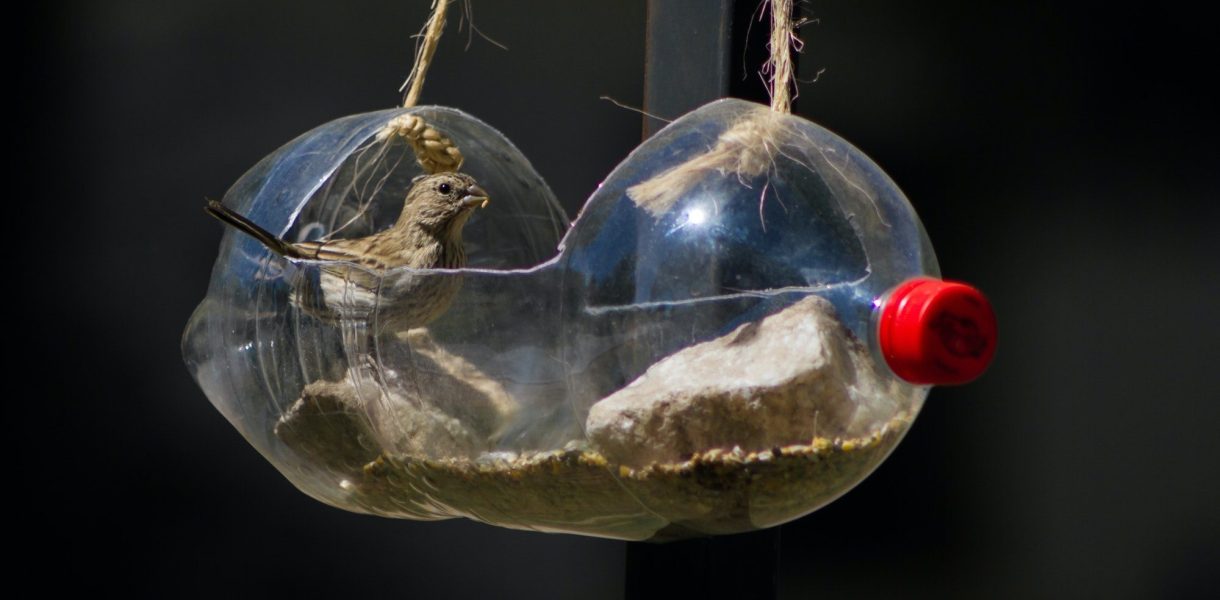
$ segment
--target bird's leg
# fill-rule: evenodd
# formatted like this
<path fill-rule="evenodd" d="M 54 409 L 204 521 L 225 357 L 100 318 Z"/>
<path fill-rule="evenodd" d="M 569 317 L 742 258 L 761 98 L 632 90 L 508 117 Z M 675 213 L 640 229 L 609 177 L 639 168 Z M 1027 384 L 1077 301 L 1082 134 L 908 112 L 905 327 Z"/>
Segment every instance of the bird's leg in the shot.
<path fill-rule="evenodd" d="M 349 371 L 355 388 L 361 396 L 362 404 L 372 409 L 382 404 L 387 391 L 384 374 L 375 354 L 375 338 L 366 320 L 360 318 L 340 317 L 339 324 L 344 350 L 347 357 Z"/>

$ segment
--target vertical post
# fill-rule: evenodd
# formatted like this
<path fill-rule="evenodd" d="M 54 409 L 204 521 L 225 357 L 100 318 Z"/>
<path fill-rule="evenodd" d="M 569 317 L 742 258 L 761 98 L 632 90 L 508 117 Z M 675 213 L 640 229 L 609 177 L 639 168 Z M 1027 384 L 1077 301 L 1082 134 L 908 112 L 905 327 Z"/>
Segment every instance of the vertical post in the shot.
<path fill-rule="evenodd" d="M 627 543 L 625 593 L 626 600 L 673 600 L 679 598 L 697 598 L 701 600 L 773 600 L 778 597 L 778 571 L 780 551 L 780 527 L 748 533 L 659 544 L 632 542 Z"/>
<path fill-rule="evenodd" d="M 728 96 L 765 103 L 769 102 L 767 87 L 759 72 L 769 57 L 770 7 L 761 8 L 762 0 L 648 0 L 647 10 L 644 109 L 649 114 L 672 120 L 706 103 Z M 644 139 L 648 138 L 666 125 L 665 120 L 644 116 Z"/>
<path fill-rule="evenodd" d="M 672 120 L 710 101 L 729 96 L 768 103 L 767 87 L 759 72 L 769 55 L 770 14 L 760 9 L 761 0 L 648 0 L 644 104 L 646 113 Z M 627 543 L 625 594 L 629 600 L 653 598 L 748 599 L 772 600 L 777 597 L 780 538 L 779 527 L 750 533 L 659 544 L 635 542 Z M 644 139 L 666 126 L 665 120 L 644 116 Z"/>
<path fill-rule="evenodd" d="M 725 96 L 728 92 L 730 44 L 734 0 L 649 0 L 647 10 L 645 82 L 644 96 L 645 112 L 672 120 L 703 104 Z M 644 137 L 649 137 L 665 125 L 662 120 L 645 116 Z"/>

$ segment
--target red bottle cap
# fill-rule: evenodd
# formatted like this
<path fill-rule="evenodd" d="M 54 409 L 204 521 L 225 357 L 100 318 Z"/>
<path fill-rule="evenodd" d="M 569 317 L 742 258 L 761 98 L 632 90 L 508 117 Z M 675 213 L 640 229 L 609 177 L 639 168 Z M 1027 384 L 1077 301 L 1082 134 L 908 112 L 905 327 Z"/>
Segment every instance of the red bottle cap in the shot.
<path fill-rule="evenodd" d="M 890 293 L 881 309 L 879 324 L 880 347 L 887 363 L 897 376 L 912 383 L 945 385 L 966 383 L 980 376 L 988 367 L 995 353 L 997 336 L 997 322 L 991 305 L 979 290 L 966 284 L 919 277 L 901 284 Z"/>

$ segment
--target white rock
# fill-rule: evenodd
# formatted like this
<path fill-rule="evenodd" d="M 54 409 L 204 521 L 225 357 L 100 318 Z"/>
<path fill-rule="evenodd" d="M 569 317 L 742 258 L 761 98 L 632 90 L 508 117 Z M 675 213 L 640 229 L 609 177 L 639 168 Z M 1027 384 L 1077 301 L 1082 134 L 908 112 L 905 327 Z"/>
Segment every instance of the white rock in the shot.
<path fill-rule="evenodd" d="M 293 416 L 315 406 L 340 411 L 359 426 L 367 438 L 361 445 L 373 448 L 373 456 L 385 452 L 424 458 L 441 458 L 473 456 L 486 449 L 488 442 L 476 435 L 461 421 L 431 405 L 398 390 L 384 388 L 373 380 L 371 369 L 350 369 L 342 381 L 336 382 L 319 381 L 306 385 L 301 398 L 281 421 L 276 431 L 284 438 L 281 428 L 296 426 Z"/>
<path fill-rule="evenodd" d="M 725 336 L 684 349 L 656 363 L 632 383 L 592 406 L 585 425 L 591 442 L 609 461 L 635 466 L 683 460 L 694 453 L 715 449 L 752 452 L 795 443 L 809 443 L 815 435 L 832 437 L 846 431 L 858 406 L 853 391 L 877 387 L 857 384 L 858 375 L 876 378 L 860 345 L 849 338 L 828 301 L 812 295 L 774 315 L 741 326 Z"/>
<path fill-rule="evenodd" d="M 520 406 L 500 382 L 480 371 L 478 367 L 460 356 L 449 352 L 435 342 L 425 329 L 414 329 L 400 336 L 407 344 L 412 355 L 409 360 L 399 360 L 393 364 L 412 366 L 410 371 L 399 369 L 404 376 L 401 385 L 407 395 L 418 397 L 418 401 L 435 407 L 440 411 L 457 419 L 474 434 L 487 439 L 494 439 L 506 425 L 516 418 Z"/>
<path fill-rule="evenodd" d="M 431 459 L 473 458 L 491 449 L 499 432 L 514 418 L 518 406 L 503 387 L 467 361 L 442 349 L 421 329 L 403 335 L 407 344 L 397 350 L 410 354 L 411 360 L 399 360 L 402 369 L 374 368 L 369 364 L 347 369 L 340 381 L 316 381 L 305 386 L 300 398 L 280 417 L 275 434 L 295 449 L 349 470 L 384 453 Z"/>

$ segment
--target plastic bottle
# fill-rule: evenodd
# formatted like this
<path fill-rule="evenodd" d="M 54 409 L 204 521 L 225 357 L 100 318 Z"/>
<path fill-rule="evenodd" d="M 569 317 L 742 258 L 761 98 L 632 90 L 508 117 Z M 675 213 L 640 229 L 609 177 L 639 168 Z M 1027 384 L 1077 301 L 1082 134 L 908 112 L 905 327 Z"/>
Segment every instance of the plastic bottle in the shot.
<path fill-rule="evenodd" d="M 980 375 L 995 351 L 995 318 L 982 294 L 963 284 L 941 282 L 930 243 L 911 206 L 890 179 L 859 150 L 814 123 L 738 100 L 722 100 L 693 111 L 645 142 L 606 178 L 569 229 L 552 195 L 528 162 L 498 132 L 457 110 L 413 108 L 461 146 L 469 171 L 492 196 L 492 209 L 466 228 L 467 252 L 474 268 L 461 271 L 362 273 L 382 280 L 380 301 L 367 318 L 326 324 L 292 301 L 316 281 L 319 264 L 275 258 L 255 241 L 232 232 L 224 240 L 208 297 L 191 320 L 183 343 L 188 365 L 213 403 L 298 487 L 323 501 L 355 511 L 426 520 L 462 516 L 511 527 L 570 532 L 625 539 L 668 539 L 768 527 L 813 511 L 859 483 L 893 449 L 921 408 L 930 384 L 961 383 Z M 417 167 L 403 149 L 369 142 L 397 110 L 337 120 L 297 139 L 253 168 L 226 196 L 226 203 L 285 237 L 366 234 L 392 221 Z M 460 277 L 461 291 L 447 312 L 422 331 L 383 331 L 378 312 L 394 308 L 395 281 L 404 277 Z"/>

